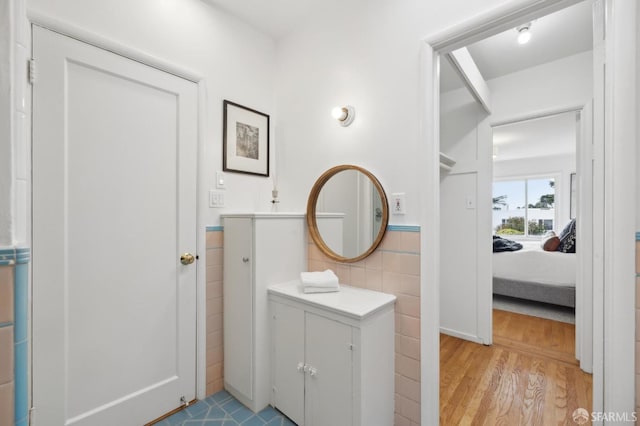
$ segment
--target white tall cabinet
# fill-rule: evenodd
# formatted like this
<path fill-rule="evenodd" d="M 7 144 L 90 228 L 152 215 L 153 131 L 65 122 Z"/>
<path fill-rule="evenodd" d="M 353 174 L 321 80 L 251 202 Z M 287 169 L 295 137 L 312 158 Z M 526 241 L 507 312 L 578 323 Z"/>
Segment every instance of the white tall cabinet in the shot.
<path fill-rule="evenodd" d="M 270 393 L 270 334 L 268 308 L 267 287 L 273 284 L 298 278 L 301 272 L 306 270 L 305 215 L 296 213 L 253 213 L 249 214 L 225 214 L 221 216 L 224 229 L 223 294 L 224 381 L 225 388 L 241 402 L 255 412 L 269 405 Z"/>
<path fill-rule="evenodd" d="M 272 404 L 300 426 L 388 426 L 394 423 L 394 309 L 395 296 L 383 293 L 341 285 L 341 291 L 335 293 L 303 294 L 298 279 L 290 282 L 277 284 L 269 288 L 272 329 Z"/>

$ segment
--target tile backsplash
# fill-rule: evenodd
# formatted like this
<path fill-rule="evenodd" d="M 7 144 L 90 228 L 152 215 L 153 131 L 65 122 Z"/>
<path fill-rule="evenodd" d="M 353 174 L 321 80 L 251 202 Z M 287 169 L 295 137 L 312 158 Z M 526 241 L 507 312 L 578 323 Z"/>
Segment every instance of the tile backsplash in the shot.
<path fill-rule="evenodd" d="M 213 227 L 208 229 L 206 237 L 206 312 L 206 394 L 210 395 L 223 389 L 223 305 L 222 301 L 223 277 L 223 233 L 221 227 Z"/>

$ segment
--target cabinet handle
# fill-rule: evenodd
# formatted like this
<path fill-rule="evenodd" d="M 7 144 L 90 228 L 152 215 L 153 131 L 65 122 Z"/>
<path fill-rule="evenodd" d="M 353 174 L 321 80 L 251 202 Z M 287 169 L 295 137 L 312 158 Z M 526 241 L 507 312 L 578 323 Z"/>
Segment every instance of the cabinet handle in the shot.
<path fill-rule="evenodd" d="M 243 257 L 242 260 L 244 263 L 248 263 L 249 262 L 249 258 L 247 257 Z"/>
<path fill-rule="evenodd" d="M 316 377 L 317 373 L 317 369 L 313 367 L 309 367 L 309 373 L 311 377 Z"/>
<path fill-rule="evenodd" d="M 297 366 L 297 371 L 302 373 L 306 372 L 306 365 L 305 367 L 304 363 L 300 362 Z"/>

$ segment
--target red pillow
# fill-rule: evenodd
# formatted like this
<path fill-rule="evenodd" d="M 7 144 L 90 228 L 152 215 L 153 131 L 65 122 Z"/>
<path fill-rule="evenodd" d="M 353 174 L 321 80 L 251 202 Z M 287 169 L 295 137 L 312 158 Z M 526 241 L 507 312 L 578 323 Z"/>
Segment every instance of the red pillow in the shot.
<path fill-rule="evenodd" d="M 541 241 L 541 246 L 544 251 L 557 251 L 561 241 L 559 237 L 552 231 L 548 231 L 543 237 Z"/>

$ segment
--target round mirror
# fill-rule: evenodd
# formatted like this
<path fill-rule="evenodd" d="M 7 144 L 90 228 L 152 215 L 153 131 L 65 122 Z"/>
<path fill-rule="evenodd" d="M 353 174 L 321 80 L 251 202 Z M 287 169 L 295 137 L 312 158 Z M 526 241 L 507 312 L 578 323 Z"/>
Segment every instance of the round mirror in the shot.
<path fill-rule="evenodd" d="M 307 207 L 307 221 L 311 238 L 323 253 L 331 259 L 341 262 L 355 262 L 365 258 L 375 250 L 382 240 L 388 224 L 388 204 L 385 192 L 376 177 L 368 171 L 356 165 L 340 165 L 330 169 L 320 176 L 313 187 L 309 196 Z"/>

